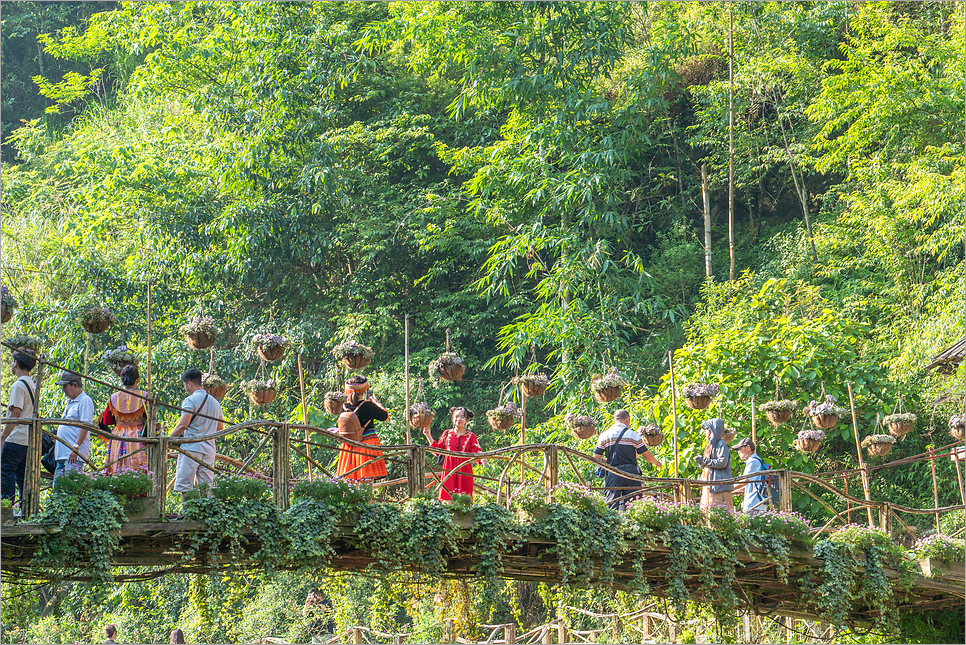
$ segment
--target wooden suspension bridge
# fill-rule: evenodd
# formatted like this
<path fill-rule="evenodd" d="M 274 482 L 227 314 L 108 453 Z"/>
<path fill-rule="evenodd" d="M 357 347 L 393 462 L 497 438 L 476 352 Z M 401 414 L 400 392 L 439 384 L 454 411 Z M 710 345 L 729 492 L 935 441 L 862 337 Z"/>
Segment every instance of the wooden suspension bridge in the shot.
<path fill-rule="evenodd" d="M 117 566 L 155 567 L 152 572 L 117 576 L 119 581 L 154 577 L 172 572 L 205 573 L 225 566 L 229 554 L 187 554 L 191 535 L 205 529 L 204 524 L 167 517 L 168 498 L 176 455 L 194 456 L 184 445 L 209 438 L 251 448 L 241 457 L 220 456 L 215 471 L 226 474 L 252 473 L 271 483 L 275 502 L 281 510 L 289 508 L 293 471 L 300 476 L 333 477 L 327 465 L 339 451 L 370 446 L 342 439 L 320 427 L 258 419 L 238 424 L 204 438 L 153 436 L 131 439 L 82 423 L 93 435 L 136 444 L 130 454 L 145 450 L 154 481 L 146 516 L 124 524 L 120 530 L 120 549 L 111 562 Z M 499 464 L 498 474 L 477 477 L 477 487 L 494 494 L 499 503 L 510 503 L 522 480 L 545 487 L 548 495 L 563 480 L 587 485 L 589 473 L 602 464 L 588 455 L 558 444 L 530 444 L 505 447 L 473 456 Z M 830 511 L 828 523 L 815 531 L 817 535 L 859 517 L 894 534 L 911 530 L 901 516 L 911 514 L 939 515 L 965 508 L 961 505 L 923 509 L 854 497 L 837 488 L 833 482 L 848 473 L 812 475 L 780 469 L 778 475 L 782 510 L 791 510 L 793 495 L 806 495 L 818 500 Z M 740 553 L 735 582 L 744 605 L 757 613 L 816 619 L 801 602 L 801 578 L 818 573 L 822 564 L 808 548 L 790 552 L 787 581 L 778 576 L 779 563 L 768 552 L 752 550 Z M 22 520 L 2 528 L 2 561 L 4 576 L 37 576 L 30 563 L 42 537 L 59 528 L 32 522 L 50 485 L 40 475 L 41 433 L 54 434 L 58 424 L 78 422 L 51 418 L 30 419 L 30 441 Z M 437 491 L 449 475 L 436 466 L 437 456 L 461 454 L 421 445 L 389 445 L 380 447 L 391 478 L 374 484 L 384 499 L 401 503 L 422 491 Z M 914 577 L 913 587 L 898 599 L 900 612 L 962 608 L 966 591 L 962 569 L 934 564 Z M 533 533 L 517 537 L 516 546 L 503 557 L 503 578 L 556 583 L 561 578 L 552 538 Z M 628 542 L 623 560 L 615 565 L 613 586 L 623 589 L 633 580 L 635 563 L 640 565 L 653 596 L 668 596 L 667 573 L 673 553 L 669 545 L 659 542 L 645 545 Z M 363 570 L 375 561 L 351 521 L 340 525 L 331 542 L 335 552 L 330 565 L 335 570 Z M 661 496 L 681 502 L 694 501 L 706 481 L 622 475 L 642 484 L 633 494 Z M 464 518 L 456 524 L 465 530 L 457 554 L 447 561 L 444 576 L 475 578 L 479 562 L 471 547 L 472 518 Z M 714 603 L 715 598 L 704 598 L 697 582 L 701 570 L 688 569 L 692 599 Z M 854 607 L 851 620 L 862 622 L 875 618 L 872 608 Z M 258 537 L 249 531 L 246 558 L 258 550 Z M 78 553 L 76 579 L 84 579 L 85 556 Z M 235 565 L 257 568 L 258 562 L 243 559 Z M 87 463 L 89 471 L 101 471 L 106 464 Z M 895 580 L 900 573 L 888 568 L 885 574 Z"/>

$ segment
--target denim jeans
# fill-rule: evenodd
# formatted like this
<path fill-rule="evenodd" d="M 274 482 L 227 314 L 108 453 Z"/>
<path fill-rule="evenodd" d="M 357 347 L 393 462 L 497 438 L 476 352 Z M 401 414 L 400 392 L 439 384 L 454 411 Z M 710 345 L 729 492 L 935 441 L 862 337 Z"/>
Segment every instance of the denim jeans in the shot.
<path fill-rule="evenodd" d="M 19 499 L 23 499 L 25 471 L 28 447 L 23 445 L 14 444 L 7 440 L 3 445 L 0 455 L 0 498 L 14 500 L 16 489 L 19 489 Z"/>
<path fill-rule="evenodd" d="M 79 457 L 74 463 L 70 463 L 67 458 L 56 460 L 56 466 L 53 476 L 54 480 L 70 471 L 83 471 L 84 463 Z"/>

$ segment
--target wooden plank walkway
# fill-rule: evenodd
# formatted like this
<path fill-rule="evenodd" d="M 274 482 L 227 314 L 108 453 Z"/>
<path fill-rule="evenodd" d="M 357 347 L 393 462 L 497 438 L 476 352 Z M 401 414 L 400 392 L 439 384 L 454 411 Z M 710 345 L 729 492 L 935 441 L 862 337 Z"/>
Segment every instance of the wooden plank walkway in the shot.
<path fill-rule="evenodd" d="M 738 594 L 746 608 L 760 615 L 774 614 L 796 618 L 819 619 L 802 601 L 801 581 L 807 575 L 820 582 L 822 562 L 808 549 L 797 548 L 791 551 L 787 583 L 779 579 L 776 560 L 766 552 L 753 549 L 738 556 L 740 565 L 735 570 Z M 169 521 L 129 523 L 120 528 L 121 548 L 113 565 L 157 567 L 153 575 L 172 573 L 203 573 L 227 567 L 231 557 L 227 550 L 212 555 L 209 551 L 190 559 L 184 550 L 192 535 L 204 528 L 201 522 Z M 897 593 L 899 611 L 922 611 L 963 608 L 966 590 L 963 567 L 952 567 L 940 573 L 943 577 L 915 576 L 912 587 L 907 593 Z M 552 583 L 560 581 L 560 571 L 553 551 L 554 541 L 545 536 L 531 535 L 504 557 L 501 578 Z M 667 573 L 672 556 L 671 548 L 660 542 L 648 548 L 629 541 L 627 553 L 615 568 L 614 587 L 622 589 L 633 581 L 633 561 L 641 561 L 651 595 L 666 598 L 669 594 Z M 8 573 L 30 570 L 30 561 L 42 535 L 52 532 L 52 527 L 22 523 L 4 528 L 2 538 L 2 567 Z M 360 571 L 375 563 L 373 555 L 366 550 L 353 526 L 342 524 L 333 539 L 335 554 L 329 565 L 333 570 Z M 444 576 L 457 578 L 476 578 L 478 563 L 466 531 L 457 554 L 448 560 Z M 247 531 L 246 555 L 234 565 L 253 570 L 261 565 L 247 558 L 259 549 L 258 537 Z M 697 578 L 700 570 L 688 569 L 687 587 L 695 601 L 714 603 L 716 598 L 704 598 Z M 867 607 L 853 607 L 851 621 L 861 624 L 875 617 Z M 898 579 L 899 573 L 893 569 L 885 569 L 889 579 Z M 80 556 L 75 564 L 80 568 L 87 564 Z M 470 519 L 461 522 L 463 528 L 473 527 Z"/>

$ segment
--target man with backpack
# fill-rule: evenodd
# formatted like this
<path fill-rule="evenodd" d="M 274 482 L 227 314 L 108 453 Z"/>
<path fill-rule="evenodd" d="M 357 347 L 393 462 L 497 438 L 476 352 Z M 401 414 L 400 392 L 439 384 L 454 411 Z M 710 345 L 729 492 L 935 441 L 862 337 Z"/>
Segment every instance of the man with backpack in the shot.
<path fill-rule="evenodd" d="M 25 469 L 27 457 L 29 428 L 28 424 L 12 422 L 5 424 L 2 434 L 0 454 L 0 497 L 13 500 L 18 490 L 22 502 L 24 490 Z M 6 416 L 10 418 L 33 418 L 36 411 L 36 385 L 29 374 L 36 365 L 36 357 L 33 351 L 22 347 L 13 351 L 12 357 L 11 370 L 15 380 L 10 390 Z"/>
<path fill-rule="evenodd" d="M 771 492 L 765 472 L 770 467 L 757 455 L 755 443 L 747 437 L 740 440 L 732 449 L 737 451 L 739 456 L 745 463 L 745 467 L 742 476 L 752 476 L 735 486 L 733 494 L 744 493 L 742 509 L 745 513 L 758 513 L 767 510 L 771 496 Z M 754 473 L 763 473 L 758 476 Z"/>

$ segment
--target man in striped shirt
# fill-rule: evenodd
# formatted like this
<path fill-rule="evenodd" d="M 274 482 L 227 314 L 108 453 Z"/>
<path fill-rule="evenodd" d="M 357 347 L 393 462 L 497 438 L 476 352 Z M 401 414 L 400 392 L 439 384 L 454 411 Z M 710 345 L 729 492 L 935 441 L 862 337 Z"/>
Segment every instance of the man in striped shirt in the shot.
<path fill-rule="evenodd" d="M 614 423 L 609 429 L 600 434 L 594 452 L 594 456 L 617 470 L 640 476 L 641 472 L 637 462 L 638 454 L 658 469 L 662 466 L 661 462 L 649 451 L 640 435 L 629 427 L 630 416 L 627 410 L 619 409 L 613 413 Z M 604 470 L 605 499 L 610 507 L 621 511 L 625 509 L 628 494 L 641 487 L 641 482 L 624 478 Z"/>

